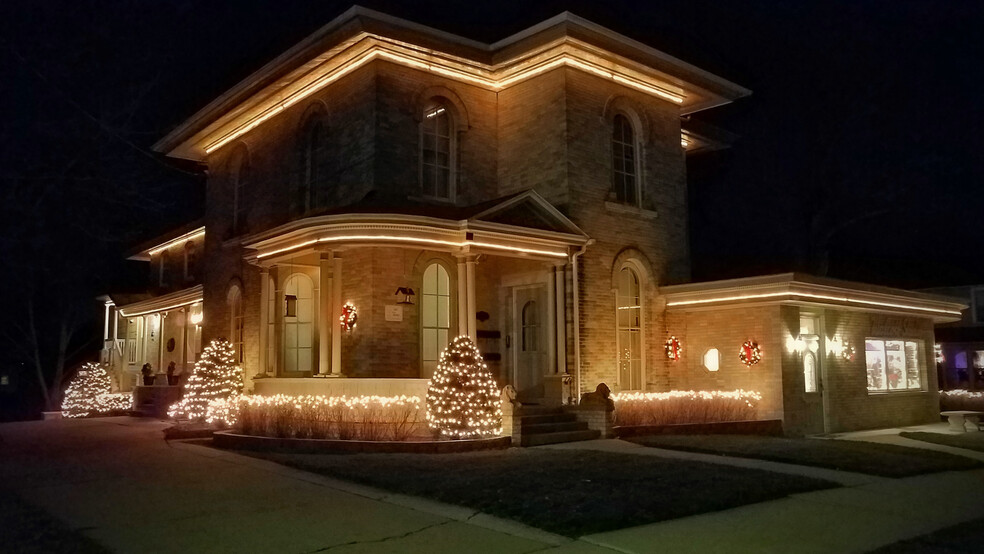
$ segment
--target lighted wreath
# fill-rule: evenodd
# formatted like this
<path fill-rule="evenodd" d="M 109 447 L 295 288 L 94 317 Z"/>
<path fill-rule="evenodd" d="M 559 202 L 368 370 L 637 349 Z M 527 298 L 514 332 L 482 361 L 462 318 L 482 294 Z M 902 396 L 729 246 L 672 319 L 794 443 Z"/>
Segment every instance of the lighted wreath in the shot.
<path fill-rule="evenodd" d="M 850 344 L 845 342 L 841 355 L 844 360 L 849 362 L 853 362 L 855 358 L 856 351 L 854 346 Z"/>
<path fill-rule="evenodd" d="M 761 360 L 761 350 L 757 342 L 751 341 L 746 341 L 739 350 L 739 357 L 742 363 L 749 367 L 757 363 Z"/>
<path fill-rule="evenodd" d="M 664 346 L 667 357 L 670 360 L 676 361 L 680 359 L 682 355 L 682 346 L 679 340 L 675 336 L 671 336 L 666 342 Z"/>
<path fill-rule="evenodd" d="M 339 319 L 342 330 L 346 331 L 350 331 L 355 328 L 358 318 L 357 309 L 355 305 L 350 302 L 348 302 L 342 306 L 342 312 Z"/>

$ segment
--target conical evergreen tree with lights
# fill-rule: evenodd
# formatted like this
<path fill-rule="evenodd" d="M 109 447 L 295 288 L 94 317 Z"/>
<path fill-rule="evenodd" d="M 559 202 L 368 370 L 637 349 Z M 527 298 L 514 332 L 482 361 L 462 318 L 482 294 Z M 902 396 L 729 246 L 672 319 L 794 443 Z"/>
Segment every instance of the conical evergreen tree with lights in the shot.
<path fill-rule="evenodd" d="M 204 422 L 208 413 L 209 403 L 216 400 L 226 400 L 241 393 L 243 384 L 243 372 L 241 367 L 236 364 L 235 352 L 231 343 L 224 339 L 214 339 L 203 351 L 200 359 L 195 365 L 194 372 L 185 384 L 183 399 L 169 408 L 168 415 L 173 418 L 187 419 Z"/>
<path fill-rule="evenodd" d="M 79 418 L 98 414 L 102 408 L 98 396 L 111 393 L 111 378 L 103 364 L 85 363 L 79 370 L 68 386 L 63 398 L 62 409 L 63 416 L 73 418 Z"/>
<path fill-rule="evenodd" d="M 468 336 L 460 336 L 455 339 L 441 355 L 427 392 L 427 418 L 429 426 L 445 438 L 458 439 L 488 438 L 500 435 L 502 414 L 499 389 L 494 378 L 476 346 Z"/>

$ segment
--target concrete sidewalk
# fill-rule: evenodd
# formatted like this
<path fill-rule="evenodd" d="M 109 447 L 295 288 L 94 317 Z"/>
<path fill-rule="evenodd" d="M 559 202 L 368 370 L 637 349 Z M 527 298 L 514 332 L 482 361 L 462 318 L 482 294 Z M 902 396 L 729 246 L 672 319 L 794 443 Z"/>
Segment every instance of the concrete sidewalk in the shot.
<path fill-rule="evenodd" d="M 34 422 L 0 425 L 0 480 L 24 498 L 116 552 L 515 552 L 593 553 L 674 551 L 689 552 L 860 552 L 984 516 L 984 470 L 946 473 L 902 479 L 883 479 L 840 472 L 825 474 L 848 486 L 712 513 L 583 537 L 575 541 L 463 508 L 395 494 L 280 466 L 274 463 L 186 443 L 162 441 L 163 422 L 122 418 L 87 420 Z M 633 451 L 621 441 L 593 441 L 556 448 L 587 448 L 649 456 L 654 452 Z M 761 469 L 815 476 L 813 469 L 778 463 Z M 755 467 L 737 459 L 714 462 Z"/>

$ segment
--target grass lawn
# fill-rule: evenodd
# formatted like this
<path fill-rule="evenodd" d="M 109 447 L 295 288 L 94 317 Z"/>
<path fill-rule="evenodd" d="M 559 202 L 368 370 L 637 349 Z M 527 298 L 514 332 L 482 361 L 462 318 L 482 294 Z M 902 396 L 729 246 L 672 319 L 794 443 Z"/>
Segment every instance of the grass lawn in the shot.
<path fill-rule="evenodd" d="M 105 548 L 82 534 L 68 529 L 60 522 L 45 512 L 26 503 L 11 492 L 0 489 L 0 512 L 3 516 L 3 521 L 0 525 L 0 551 L 22 553 L 69 553 L 100 554 L 109 552 Z"/>
<path fill-rule="evenodd" d="M 942 529 L 929 534 L 888 545 L 871 552 L 871 554 L 914 554 L 931 553 L 948 554 L 981 552 L 984 541 L 984 519 L 977 519 Z"/>
<path fill-rule="evenodd" d="M 984 451 L 984 432 L 971 432 L 955 435 L 925 432 L 901 432 L 900 436 L 907 438 L 938 444 L 960 448 L 979 451 Z"/>
<path fill-rule="evenodd" d="M 469 507 L 488 514 L 511 519 L 552 532 L 572 537 L 709 512 L 835 486 L 831 482 L 763 471 L 653 457 L 588 451 L 561 451 L 511 448 L 506 450 L 453 454 L 299 454 L 241 452 L 301 469 L 397 492 Z"/>
<path fill-rule="evenodd" d="M 903 477 L 950 470 L 963 470 L 984 467 L 984 463 L 954 455 L 921 449 L 856 441 L 736 435 L 663 435 L 628 439 L 634 442 L 646 446 L 758 459 L 812 466 L 890 477 Z"/>

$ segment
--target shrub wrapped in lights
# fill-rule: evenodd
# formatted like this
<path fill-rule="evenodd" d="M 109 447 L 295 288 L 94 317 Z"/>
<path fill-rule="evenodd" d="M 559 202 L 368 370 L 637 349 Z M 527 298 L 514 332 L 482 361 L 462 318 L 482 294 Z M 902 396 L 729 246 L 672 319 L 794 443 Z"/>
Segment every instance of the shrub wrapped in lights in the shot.
<path fill-rule="evenodd" d="M 200 359 L 195 365 L 194 371 L 185 386 L 183 399 L 169 408 L 168 415 L 173 418 L 188 419 L 202 422 L 213 423 L 221 420 L 213 415 L 217 408 L 212 408 L 213 414 L 210 422 L 210 402 L 228 400 L 240 394 L 243 386 L 243 370 L 235 362 L 235 353 L 232 344 L 223 339 L 215 339 L 203 351 Z"/>
<path fill-rule="evenodd" d="M 481 354 L 468 336 L 458 336 L 442 353 L 427 392 L 427 418 L 429 426 L 445 438 L 458 439 L 488 438 L 500 435 L 502 416 L 499 389 Z"/>
<path fill-rule="evenodd" d="M 754 420 L 757 416 L 757 404 L 763 399 L 758 392 L 741 390 L 732 391 L 673 391 L 658 393 L 615 393 L 610 396 L 615 405 L 615 424 L 621 426 L 707 423 Z"/>
<path fill-rule="evenodd" d="M 124 412 L 130 409 L 132 404 L 131 395 L 127 393 L 111 394 L 111 380 L 104 364 L 86 363 L 80 369 L 67 388 L 62 402 L 62 412 L 65 417 L 78 418 Z"/>
<path fill-rule="evenodd" d="M 209 406 L 209 418 L 232 425 L 243 434 L 286 438 L 381 441 L 386 440 L 405 441 L 417 434 L 423 419 L 422 400 L 414 396 L 370 396 L 344 397 L 275 395 L 271 396 L 242 396 L 223 401 L 212 401 Z"/>

